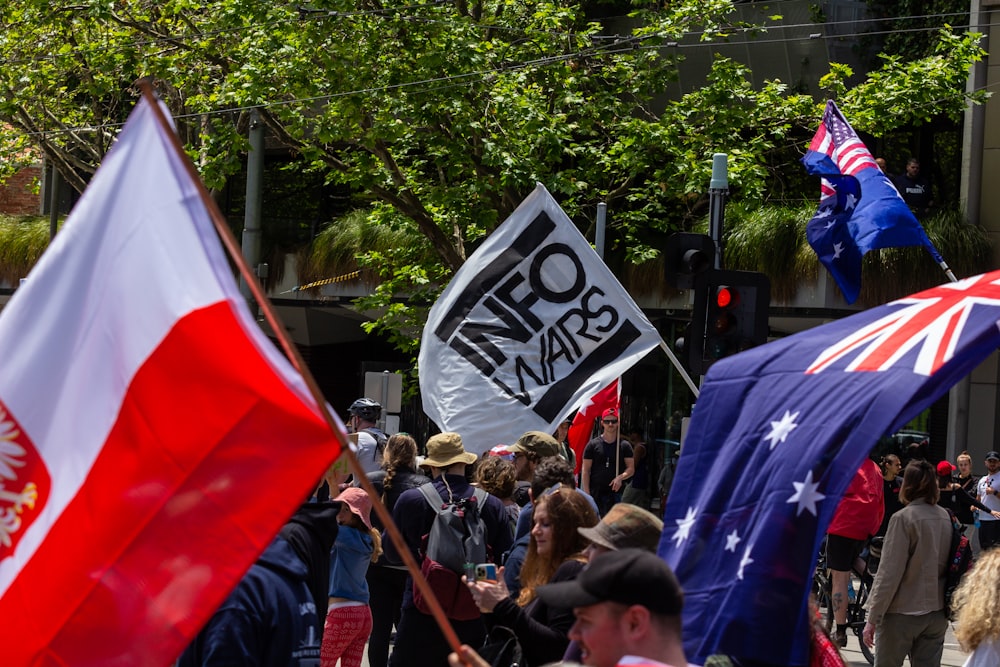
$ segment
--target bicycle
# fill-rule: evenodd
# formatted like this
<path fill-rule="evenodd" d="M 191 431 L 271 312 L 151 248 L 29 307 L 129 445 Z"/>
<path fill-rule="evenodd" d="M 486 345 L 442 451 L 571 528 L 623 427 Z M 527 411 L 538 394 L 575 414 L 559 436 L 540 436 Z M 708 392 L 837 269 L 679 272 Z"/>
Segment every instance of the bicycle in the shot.
<path fill-rule="evenodd" d="M 849 581 L 847 616 L 847 626 L 856 635 L 862 653 L 869 664 L 874 664 L 874 653 L 864 642 L 862 635 L 866 620 L 865 606 L 868 600 L 872 578 L 865 567 L 865 572 L 858 572 L 856 568 L 852 568 L 852 576 Z M 834 627 L 834 615 L 831 595 L 832 579 L 826 565 L 825 547 L 820 549 L 813 578 L 812 591 L 816 598 L 818 607 L 826 616 L 825 626 L 829 635 Z"/>

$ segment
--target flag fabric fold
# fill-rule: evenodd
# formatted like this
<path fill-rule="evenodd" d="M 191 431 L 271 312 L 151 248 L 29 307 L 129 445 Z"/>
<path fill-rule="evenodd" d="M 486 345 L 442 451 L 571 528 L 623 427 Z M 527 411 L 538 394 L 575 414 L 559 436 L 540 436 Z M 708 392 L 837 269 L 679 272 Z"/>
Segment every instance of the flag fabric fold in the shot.
<path fill-rule="evenodd" d="M 888 178 L 878 167 L 873 157 L 831 99 L 827 103 L 823 119 L 802 161 L 808 173 L 821 177 L 821 198 L 817 212 L 807 226 L 807 239 L 821 262 L 834 278 L 848 303 L 853 303 L 859 295 L 861 280 L 861 259 L 869 251 L 887 247 L 925 246 L 937 263 L 942 261 L 926 233 Z"/>
<path fill-rule="evenodd" d="M 941 286 L 747 351 L 711 366 L 693 414 L 664 517 L 665 526 L 659 552 L 676 572 L 685 592 L 683 627 L 688 660 L 701 665 L 713 653 L 729 654 L 742 660 L 789 666 L 808 664 L 808 593 L 819 544 L 843 493 L 861 463 L 880 438 L 898 430 L 1000 346 L 1000 271 Z"/>
<path fill-rule="evenodd" d="M 0 316 L 0 514 L 12 519 L 0 525 L 0 632 L 5 664 L 153 664 L 169 662 L 187 645 L 339 453 L 339 445 L 303 380 L 261 331 L 243 300 L 196 184 L 156 118 L 154 106 L 143 99 L 137 106 L 62 230 Z"/>
<path fill-rule="evenodd" d="M 575 454 L 576 468 L 574 472 L 579 473 L 582 466 L 584 448 L 590 440 L 594 431 L 595 420 L 600 419 L 606 409 L 619 409 L 620 403 L 620 383 L 617 377 L 613 382 L 595 394 L 580 406 L 572 421 L 568 434 L 568 441 Z"/>
<path fill-rule="evenodd" d="M 660 343 L 660 335 L 547 190 L 540 184 L 462 265 L 431 310 L 423 333 L 419 357 L 419 376 L 424 412 L 443 430 L 461 433 L 466 448 L 480 453 L 499 443 L 511 443 L 528 429 L 552 432 L 568 411 L 614 380 Z"/>

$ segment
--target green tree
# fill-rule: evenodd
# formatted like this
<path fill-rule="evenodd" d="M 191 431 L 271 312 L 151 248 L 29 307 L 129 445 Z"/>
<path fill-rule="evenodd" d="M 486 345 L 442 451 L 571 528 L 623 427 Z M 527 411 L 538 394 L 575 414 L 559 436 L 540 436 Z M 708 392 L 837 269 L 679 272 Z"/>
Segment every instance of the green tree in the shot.
<path fill-rule="evenodd" d="M 258 108 L 272 140 L 298 156 L 287 168 L 355 192 L 369 224 L 386 229 L 385 238 L 409 238 L 403 247 L 372 247 L 356 259 L 382 280 L 362 305 L 387 307 L 376 326 L 392 334 L 401 347 L 413 346 L 427 305 L 469 253 L 541 180 L 558 198 L 569 215 L 586 228 L 599 201 L 607 201 L 614 212 L 611 257 L 634 263 L 654 258 L 662 234 L 689 226 L 703 214 L 712 152 L 728 152 L 733 190 L 746 201 L 766 201 L 776 182 L 785 182 L 819 117 L 820 104 L 773 81 L 756 90 L 744 66 L 719 57 L 703 88 L 667 104 L 652 102 L 683 65 L 670 44 L 695 31 L 706 42 L 727 38 L 730 0 L 680 0 L 663 5 L 636 1 L 631 34 L 609 35 L 584 7 L 552 1 L 448 0 L 394 6 L 375 0 L 318 0 L 313 5 L 252 0 L 174 0 L 49 2 L 26 0 L 0 9 L 0 121 L 0 139 L 40 147 L 72 185 L 81 190 L 137 97 L 132 81 L 150 74 L 177 121 L 179 132 L 209 187 L 218 187 L 240 169 L 250 111 Z M 860 131 L 875 117 L 882 132 L 932 115 L 960 115 L 966 102 L 961 82 L 970 63 L 983 56 L 973 36 L 945 31 L 933 56 L 904 63 L 890 59 L 862 85 L 847 91 L 845 71 L 835 69 L 826 83 Z M 408 306 L 391 299 L 402 293 L 411 297 Z"/>

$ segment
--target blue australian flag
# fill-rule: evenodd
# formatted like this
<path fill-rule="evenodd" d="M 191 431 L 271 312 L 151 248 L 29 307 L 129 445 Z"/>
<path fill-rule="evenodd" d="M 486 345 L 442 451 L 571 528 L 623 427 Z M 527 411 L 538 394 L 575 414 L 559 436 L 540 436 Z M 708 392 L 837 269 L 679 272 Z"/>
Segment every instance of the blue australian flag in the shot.
<path fill-rule="evenodd" d="M 810 622 L 807 611 L 811 577 L 820 541 L 847 486 L 878 439 L 897 430 L 942 395 L 1000 345 L 1000 270 L 934 288 L 724 359 L 711 366 L 697 402 L 667 504 L 659 553 L 674 569 L 685 591 L 683 629 L 688 661 L 701 665 L 712 654 L 728 654 L 739 664 L 808 665 Z"/>
<path fill-rule="evenodd" d="M 877 165 L 866 147 L 832 101 L 827 102 L 823 119 L 802 160 L 808 173 L 821 177 L 821 198 L 817 212 L 807 226 L 807 238 L 822 263 L 834 278 L 848 303 L 853 303 L 858 297 L 861 280 L 861 258 L 872 249 L 924 245 L 940 265 L 942 260 L 922 227 L 890 181 Z"/>

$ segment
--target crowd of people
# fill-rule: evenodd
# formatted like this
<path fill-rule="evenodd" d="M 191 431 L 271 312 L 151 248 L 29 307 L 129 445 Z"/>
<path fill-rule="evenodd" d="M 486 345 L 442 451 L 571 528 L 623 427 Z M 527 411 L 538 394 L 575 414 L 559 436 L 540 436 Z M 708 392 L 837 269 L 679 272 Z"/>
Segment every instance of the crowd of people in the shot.
<path fill-rule="evenodd" d="M 588 665 L 604 667 L 633 664 L 687 667 L 680 626 L 684 595 L 672 570 L 655 554 L 663 532 L 663 521 L 648 509 L 649 498 L 625 494 L 628 480 L 650 472 L 641 462 L 649 456 L 639 432 L 620 437 L 618 410 L 604 412 L 599 435 L 585 447 L 578 478 L 565 445 L 565 428 L 550 434 L 532 430 L 481 455 L 468 451 L 457 432 L 430 436 L 422 458 L 411 435 L 374 433 L 377 403 L 363 398 L 351 406 L 351 427 L 368 435 L 358 449 L 379 465 L 364 472 L 376 491 L 373 497 L 334 465 L 313 498 L 300 508 L 180 658 L 178 665 L 249 664 L 358 667 L 366 656 L 371 667 Z M 908 656 L 911 667 L 940 665 L 947 622 L 943 587 L 956 525 L 974 535 L 979 561 L 954 595 L 957 638 L 971 652 L 969 666 L 1000 665 L 1000 616 L 988 610 L 1000 577 L 1000 551 L 992 549 L 1000 538 L 1000 454 L 990 451 L 985 460 L 986 475 L 976 478 L 969 453 L 932 465 L 916 451 L 882 456 L 880 465 L 867 458 L 843 497 L 825 538 L 836 627 L 811 626 L 812 664 L 833 667 L 845 665 L 838 649 L 846 645 L 847 590 L 852 576 L 868 576 L 871 590 L 862 641 L 875 648 L 876 667 L 898 667 Z M 465 539 L 483 554 L 448 586 L 424 571 L 438 611 L 408 573 L 406 559 L 428 568 L 430 548 L 447 508 L 457 509 L 450 520 L 467 523 Z M 385 507 L 402 537 L 402 552 L 372 508 L 375 502 Z M 434 616 L 447 615 L 453 638 L 445 635 Z M 467 528 L 474 520 L 481 532 Z"/>

